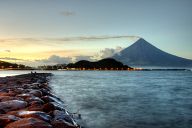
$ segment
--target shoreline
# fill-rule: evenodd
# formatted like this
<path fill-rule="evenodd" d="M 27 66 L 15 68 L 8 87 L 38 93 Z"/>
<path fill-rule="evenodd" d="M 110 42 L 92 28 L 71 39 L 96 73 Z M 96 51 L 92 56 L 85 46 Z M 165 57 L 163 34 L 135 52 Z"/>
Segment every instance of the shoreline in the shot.
<path fill-rule="evenodd" d="M 22 69 L 24 70 L 20 69 L 22 70 L 12 69 L 0 69 L 0 71 L 43 71 L 41 72 L 46 71 L 44 72 L 49 71 L 192 71 L 192 68 L 134 68 L 130 70 L 112 69 L 114 70 L 106 69 L 100 69 L 102 70 L 98 69 L 97 70 L 91 69 L 82 69 L 84 70 L 76 69 L 64 69 L 50 70 L 34 69 L 28 70 Z"/>
<path fill-rule="evenodd" d="M 76 122 L 72 115 L 64 107 L 64 102 L 59 98 L 53 94 L 51 89 L 49 85 L 49 81 L 52 74 L 50 73 L 32 73 L 19 75 L 14 76 L 0 77 L 0 127 L 3 128 L 59 128 L 81 128 Z"/>

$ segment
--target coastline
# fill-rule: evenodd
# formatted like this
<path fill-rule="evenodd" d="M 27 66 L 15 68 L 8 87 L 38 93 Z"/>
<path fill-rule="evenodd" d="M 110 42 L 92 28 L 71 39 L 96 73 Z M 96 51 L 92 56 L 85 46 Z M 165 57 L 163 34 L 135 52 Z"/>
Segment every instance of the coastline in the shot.
<path fill-rule="evenodd" d="M 52 74 L 50 73 L 33 73 L 29 74 L 25 74 L 14 76 L 0 77 L 0 127 L 3 128 L 59 128 L 81 128 L 76 122 L 73 117 L 73 115 L 68 112 L 64 107 L 64 102 L 59 98 L 53 94 L 49 85 L 49 81 Z"/>

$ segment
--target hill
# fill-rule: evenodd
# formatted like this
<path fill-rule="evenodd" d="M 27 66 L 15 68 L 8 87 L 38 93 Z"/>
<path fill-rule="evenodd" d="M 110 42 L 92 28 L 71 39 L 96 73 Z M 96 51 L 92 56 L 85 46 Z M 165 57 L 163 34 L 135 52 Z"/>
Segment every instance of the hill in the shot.
<path fill-rule="evenodd" d="M 31 69 L 31 67 L 25 66 L 26 65 L 12 63 L 3 61 L 0 60 L 0 69 L 17 69 L 21 70 L 26 69 Z"/>
<path fill-rule="evenodd" d="M 132 69 L 132 68 L 126 65 L 124 65 L 120 62 L 115 60 L 116 59 L 109 58 L 105 58 L 107 59 L 103 59 L 95 62 L 91 62 L 86 60 L 82 60 L 75 63 L 71 63 L 66 66 L 68 68 L 82 69 L 87 70 L 89 69 L 94 70 L 98 70 L 96 69 L 101 70 L 123 70 Z"/>

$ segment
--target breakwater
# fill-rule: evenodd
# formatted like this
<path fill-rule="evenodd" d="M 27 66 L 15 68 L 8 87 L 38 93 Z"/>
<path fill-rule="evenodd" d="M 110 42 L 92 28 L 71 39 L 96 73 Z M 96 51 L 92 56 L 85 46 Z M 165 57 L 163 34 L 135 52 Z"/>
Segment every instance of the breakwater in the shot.
<path fill-rule="evenodd" d="M 49 85 L 49 79 L 52 74 L 46 73 L 30 73 L 32 74 L 17 75 L 19 76 L 4 77 L 0 78 L 0 127 L 3 128 L 81 128 L 75 121 L 72 116 L 64 107 L 64 102 L 59 98 L 53 94 Z"/>

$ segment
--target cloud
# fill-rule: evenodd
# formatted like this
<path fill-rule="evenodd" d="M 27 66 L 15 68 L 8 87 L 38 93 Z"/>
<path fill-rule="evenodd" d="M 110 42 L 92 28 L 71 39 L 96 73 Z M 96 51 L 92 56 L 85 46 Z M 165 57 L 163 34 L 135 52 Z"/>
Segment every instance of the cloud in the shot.
<path fill-rule="evenodd" d="M 130 36 L 127 35 L 123 36 L 85 36 L 75 37 L 71 37 L 57 38 L 46 38 L 46 40 L 53 41 L 91 41 L 89 40 L 94 41 L 100 40 L 115 39 L 119 39 L 123 38 L 132 39 L 138 39 L 141 37 L 137 36 Z"/>
<path fill-rule="evenodd" d="M 27 61 L 27 60 L 15 58 L 5 57 L 1 57 L 0 60 L 6 60 L 19 61 Z"/>
<path fill-rule="evenodd" d="M 75 62 L 82 60 L 94 61 L 94 60 L 92 56 L 76 56 L 72 59 L 74 63 Z"/>
<path fill-rule="evenodd" d="M 11 52 L 11 50 L 5 50 L 5 52 Z"/>
<path fill-rule="evenodd" d="M 60 42 L 77 41 L 96 41 L 100 40 L 117 39 L 121 39 L 123 38 L 131 40 L 136 40 L 140 38 L 139 36 L 122 35 L 111 35 L 113 36 L 109 35 L 99 36 L 95 35 L 97 36 L 84 36 L 68 37 L 52 38 L 47 37 L 43 38 L 31 38 L 33 37 L 29 38 L 10 38 L 0 39 L 0 42 L 7 42 L 5 43 L 10 42 L 12 45 L 12 42 L 16 42 L 17 44 L 15 45 L 22 44 L 24 43 L 22 41 L 28 42 L 35 43 L 39 45 L 40 44 L 46 44 L 53 45 L 52 41 L 57 41 L 53 43 L 56 44 L 54 43 L 60 44 Z M 28 43 L 24 44 L 26 45 L 27 44 L 28 46 Z M 20 42 L 22 43 L 19 43 Z"/>
<path fill-rule="evenodd" d="M 123 48 L 119 46 L 115 47 L 117 48 L 106 48 L 102 50 L 94 56 L 93 57 L 93 58 L 98 60 L 101 59 L 111 57 L 115 54 L 117 53 L 118 55 L 122 49 L 123 51 Z"/>
<path fill-rule="evenodd" d="M 0 52 L 6 52 L 10 53 L 12 51 L 8 49 L 3 50 L 5 49 L 0 49 Z"/>
<path fill-rule="evenodd" d="M 50 57 L 46 59 L 36 60 L 36 62 L 37 62 L 48 65 L 51 64 L 66 64 L 76 62 L 82 60 L 86 60 L 93 61 L 92 56 L 81 56 L 67 57 L 63 57 L 56 55 L 51 55 Z"/>
<path fill-rule="evenodd" d="M 38 62 L 41 63 L 48 65 L 51 64 L 64 64 L 71 63 L 72 62 L 72 58 L 70 57 L 63 57 L 55 55 L 50 56 L 48 59 L 35 60 Z"/>
<path fill-rule="evenodd" d="M 72 16 L 76 14 L 75 12 L 71 11 L 64 11 L 60 13 L 61 15 L 66 16 Z"/>

